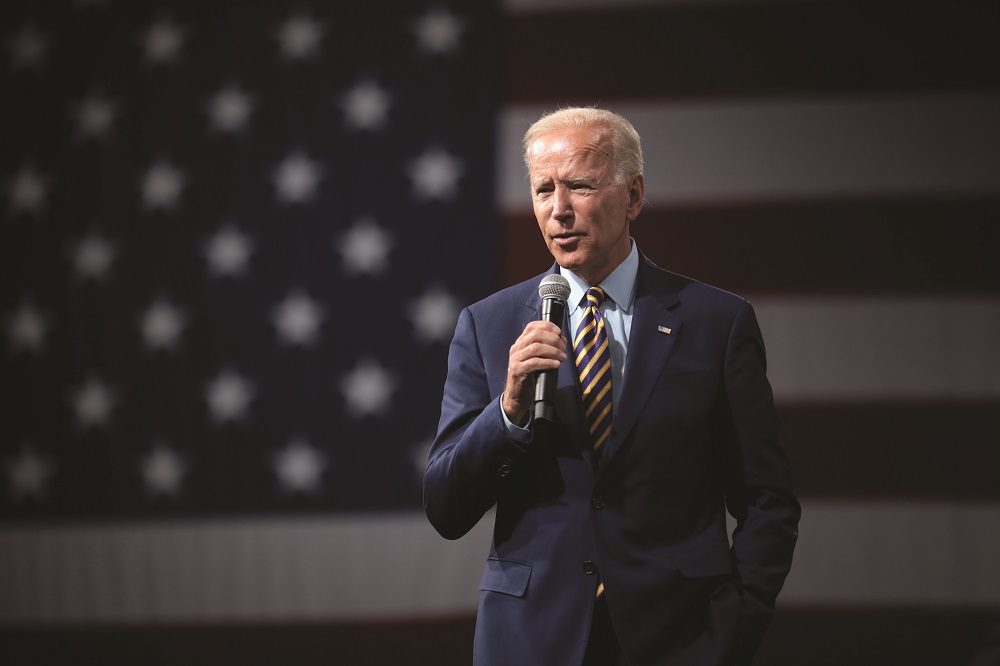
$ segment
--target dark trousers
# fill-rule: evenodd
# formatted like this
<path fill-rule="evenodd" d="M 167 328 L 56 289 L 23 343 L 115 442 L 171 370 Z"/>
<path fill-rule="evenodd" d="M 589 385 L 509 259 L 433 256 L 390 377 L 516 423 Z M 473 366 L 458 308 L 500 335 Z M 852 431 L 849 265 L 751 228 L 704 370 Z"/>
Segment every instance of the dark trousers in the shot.
<path fill-rule="evenodd" d="M 611 621 L 604 595 L 595 600 L 592 626 L 582 666 L 616 666 L 623 663 L 621 656 L 621 649 Z"/>

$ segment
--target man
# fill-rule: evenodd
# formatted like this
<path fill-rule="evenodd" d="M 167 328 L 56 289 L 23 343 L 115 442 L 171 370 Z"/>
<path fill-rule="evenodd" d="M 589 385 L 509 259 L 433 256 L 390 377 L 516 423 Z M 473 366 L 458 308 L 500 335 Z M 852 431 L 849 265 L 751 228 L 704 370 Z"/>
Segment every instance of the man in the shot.
<path fill-rule="evenodd" d="M 475 642 L 476 665 L 674 664 L 679 665 L 748 664 L 771 618 L 775 599 L 789 570 L 799 515 L 765 370 L 764 347 L 752 307 L 742 298 L 660 269 L 638 252 L 629 232 L 643 205 L 644 181 L 640 138 L 626 119 L 604 110 L 570 107 L 542 117 L 525 134 L 524 147 L 536 219 L 555 264 L 549 272 L 563 274 L 571 288 L 564 328 L 539 320 L 541 276 L 496 293 L 462 311 L 451 348 L 440 423 L 424 479 L 424 504 L 430 522 L 445 537 L 455 539 L 468 532 L 492 506 L 497 506 L 493 540 L 483 576 Z M 556 370 L 555 421 L 535 419 L 530 410 L 538 371 Z M 738 524 L 729 543 L 725 515 L 727 508 Z"/>

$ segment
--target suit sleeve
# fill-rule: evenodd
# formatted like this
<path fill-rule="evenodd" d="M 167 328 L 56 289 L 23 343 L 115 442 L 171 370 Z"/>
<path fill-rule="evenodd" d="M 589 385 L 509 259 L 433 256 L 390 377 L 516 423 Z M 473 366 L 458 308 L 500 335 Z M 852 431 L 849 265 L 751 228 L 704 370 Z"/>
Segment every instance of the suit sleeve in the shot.
<path fill-rule="evenodd" d="M 442 536 L 453 540 L 467 533 L 496 502 L 503 486 L 527 451 L 507 435 L 499 396 L 505 380 L 509 344 L 501 349 L 490 349 L 484 356 L 472 311 L 465 309 L 460 315 L 449 353 L 448 370 L 442 403 L 442 411 L 437 435 L 431 449 L 423 483 L 424 508 L 430 522 Z M 501 389 L 491 391 L 491 384 Z M 493 345 L 504 346 L 493 339 Z M 488 367 L 487 359 L 494 362 Z"/>
<path fill-rule="evenodd" d="M 790 569 L 793 549 L 797 538 L 800 506 L 793 492 L 789 462 L 781 440 L 771 387 L 767 379 L 764 345 L 755 314 L 749 303 L 743 301 L 735 317 L 727 347 L 725 369 L 726 426 L 720 429 L 725 438 L 723 445 L 727 453 L 725 476 L 727 508 L 737 521 L 733 536 L 733 550 L 738 578 L 732 588 L 722 593 L 738 597 L 737 635 L 745 653 L 752 654 L 770 622 L 776 598 Z"/>

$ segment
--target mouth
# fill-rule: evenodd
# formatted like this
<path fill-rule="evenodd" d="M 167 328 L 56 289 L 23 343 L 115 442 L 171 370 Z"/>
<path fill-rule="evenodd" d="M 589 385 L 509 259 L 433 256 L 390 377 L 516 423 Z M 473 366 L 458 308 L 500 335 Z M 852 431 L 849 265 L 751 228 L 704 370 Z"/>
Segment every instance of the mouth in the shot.
<path fill-rule="evenodd" d="M 583 234 L 577 233 L 559 233 L 552 236 L 552 242 L 559 246 L 565 246 L 574 243 L 583 236 Z"/>

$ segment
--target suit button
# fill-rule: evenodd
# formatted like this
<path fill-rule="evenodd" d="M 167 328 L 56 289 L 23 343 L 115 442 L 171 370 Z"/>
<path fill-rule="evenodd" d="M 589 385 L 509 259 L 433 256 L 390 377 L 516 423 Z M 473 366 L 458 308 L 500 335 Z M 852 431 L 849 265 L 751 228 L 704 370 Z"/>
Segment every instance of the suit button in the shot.
<path fill-rule="evenodd" d="M 587 575 L 593 575 L 597 573 L 598 569 L 597 565 L 593 562 L 588 560 L 584 562 L 584 573 Z"/>
<path fill-rule="evenodd" d="M 603 509 L 606 505 L 606 501 L 603 497 L 598 495 L 592 498 L 592 506 L 595 510 L 599 510 Z"/>
<path fill-rule="evenodd" d="M 510 474 L 511 470 L 510 464 L 503 463 L 498 466 L 497 471 L 497 475 L 502 478 L 506 477 Z"/>

